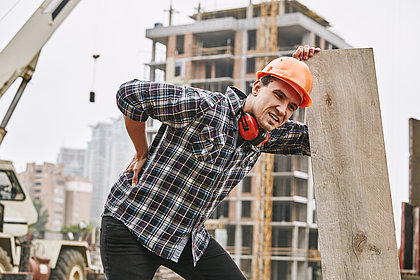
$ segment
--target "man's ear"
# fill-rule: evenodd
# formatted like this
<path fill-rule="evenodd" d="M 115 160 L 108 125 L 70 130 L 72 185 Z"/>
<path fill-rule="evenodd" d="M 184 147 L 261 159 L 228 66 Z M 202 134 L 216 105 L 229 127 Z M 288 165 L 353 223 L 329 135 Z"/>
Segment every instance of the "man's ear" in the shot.
<path fill-rule="evenodd" d="M 256 80 L 253 85 L 252 91 L 252 95 L 256 96 L 258 94 L 262 87 L 263 86 L 261 81 L 260 80 Z"/>

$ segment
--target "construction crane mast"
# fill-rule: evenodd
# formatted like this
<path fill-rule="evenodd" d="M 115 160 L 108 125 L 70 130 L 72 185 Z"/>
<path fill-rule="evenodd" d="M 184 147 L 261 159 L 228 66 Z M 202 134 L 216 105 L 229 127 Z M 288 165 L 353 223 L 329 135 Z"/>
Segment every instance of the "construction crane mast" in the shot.
<path fill-rule="evenodd" d="M 259 182 L 259 187 L 257 191 L 255 206 L 255 214 L 256 212 L 253 241 L 253 265 L 252 280 L 258 280 L 260 279 L 267 280 L 271 279 L 271 259 L 272 237 L 272 214 L 273 178 L 273 168 L 274 154 L 264 154 L 259 161 L 257 168 L 257 174 Z M 258 69 L 263 69 L 263 67 L 276 57 L 277 49 L 277 20 L 279 5 L 279 1 L 275 0 L 267 1 L 262 0 L 260 6 L 261 19 L 259 33 L 260 38 L 259 43 L 258 50 L 262 55 L 259 60 Z"/>

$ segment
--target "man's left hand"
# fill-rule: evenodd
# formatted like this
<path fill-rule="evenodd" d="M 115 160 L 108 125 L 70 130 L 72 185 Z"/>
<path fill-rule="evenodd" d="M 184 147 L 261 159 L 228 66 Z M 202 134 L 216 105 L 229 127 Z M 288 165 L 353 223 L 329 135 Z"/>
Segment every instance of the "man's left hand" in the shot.
<path fill-rule="evenodd" d="M 311 57 L 316 53 L 321 51 L 321 49 L 320 48 L 310 47 L 309 45 L 305 45 L 303 46 L 299 46 L 295 52 L 293 53 L 292 57 L 301 61 L 302 60 L 306 60 Z"/>

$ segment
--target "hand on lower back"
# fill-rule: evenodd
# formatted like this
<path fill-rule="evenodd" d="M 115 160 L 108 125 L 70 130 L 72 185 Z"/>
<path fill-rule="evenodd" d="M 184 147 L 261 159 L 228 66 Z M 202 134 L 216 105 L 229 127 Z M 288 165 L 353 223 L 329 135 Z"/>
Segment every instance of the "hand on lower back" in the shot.
<path fill-rule="evenodd" d="M 137 185 L 138 181 L 138 175 L 140 170 L 143 166 L 147 158 L 148 157 L 139 157 L 136 155 L 135 155 L 127 167 L 124 172 L 133 172 L 132 186 L 133 186 Z"/>

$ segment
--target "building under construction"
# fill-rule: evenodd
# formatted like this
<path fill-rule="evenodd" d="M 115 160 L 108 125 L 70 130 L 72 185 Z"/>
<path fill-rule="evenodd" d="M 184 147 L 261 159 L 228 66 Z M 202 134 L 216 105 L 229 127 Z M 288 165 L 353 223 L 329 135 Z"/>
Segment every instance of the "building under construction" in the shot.
<path fill-rule="evenodd" d="M 256 78 L 255 74 L 270 57 L 290 56 L 299 45 L 306 44 L 324 49 L 345 48 L 352 47 L 341 38 L 329 30 L 330 23 L 297 1 L 270 1 L 234 9 L 203 12 L 198 8 L 191 24 L 163 26 L 159 24 L 146 31 L 146 37 L 153 41 L 151 61 L 148 65 L 150 69 L 150 80 L 155 80 L 160 75 L 166 82 L 192 86 L 225 93 L 227 86 L 234 85 L 249 94 Z M 272 233 L 269 243 L 259 242 L 265 238 L 264 230 L 258 230 L 257 223 L 261 222 L 260 209 L 257 205 L 261 183 L 257 169 L 253 169 L 240 185 L 234 189 L 226 200 L 221 203 L 207 224 L 209 230 L 230 253 L 248 279 L 285 279 L 289 280 L 320 279 L 320 256 L 316 246 L 318 241 L 309 158 L 301 156 L 284 156 L 276 155 L 272 161 L 272 192 L 270 199 L 271 223 L 263 225 Z M 156 48 L 166 48 L 166 58 L 159 61 L 156 54 Z M 304 109 L 300 108 L 292 117 L 298 121 L 304 122 Z M 152 125 L 149 131 L 149 142 L 156 126 Z M 264 276 L 258 270 L 270 270 Z M 263 253 L 258 254 L 262 243 L 264 243 Z M 263 262 L 263 258 L 269 262 L 268 266 Z M 268 249 L 266 244 L 271 244 Z"/>

